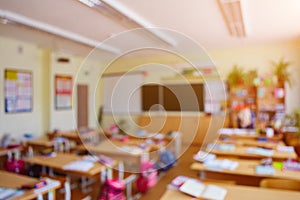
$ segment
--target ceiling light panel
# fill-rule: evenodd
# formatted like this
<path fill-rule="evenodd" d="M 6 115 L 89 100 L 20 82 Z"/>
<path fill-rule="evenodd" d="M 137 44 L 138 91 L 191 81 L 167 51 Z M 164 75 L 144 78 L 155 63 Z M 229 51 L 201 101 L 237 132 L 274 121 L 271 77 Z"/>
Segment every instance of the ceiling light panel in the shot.
<path fill-rule="evenodd" d="M 228 29 L 231 35 L 235 37 L 246 37 L 246 33 L 244 20 L 241 3 L 241 0 L 217 0 L 221 11 L 225 22 Z"/>

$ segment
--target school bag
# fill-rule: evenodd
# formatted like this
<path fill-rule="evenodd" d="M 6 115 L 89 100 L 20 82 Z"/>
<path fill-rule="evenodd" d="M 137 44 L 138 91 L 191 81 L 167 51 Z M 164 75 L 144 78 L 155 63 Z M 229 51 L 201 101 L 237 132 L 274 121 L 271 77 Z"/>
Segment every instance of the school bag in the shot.
<path fill-rule="evenodd" d="M 158 162 L 156 164 L 156 169 L 159 170 L 165 171 L 169 169 L 176 163 L 176 159 L 174 153 L 172 151 L 165 149 L 161 149 L 160 152 L 160 154 Z"/>
<path fill-rule="evenodd" d="M 125 184 L 122 180 L 113 178 L 108 178 L 107 176 L 108 172 L 106 170 L 105 176 L 105 180 L 102 186 L 102 187 L 100 195 L 99 200 L 126 200 L 126 198 L 124 194 Z"/>
<path fill-rule="evenodd" d="M 8 159 L 4 162 L 3 166 L 4 170 L 15 173 L 22 174 L 26 174 L 26 165 L 25 161 L 21 159 L 20 152 L 18 151 L 13 152 L 9 151 L 8 154 Z"/>
<path fill-rule="evenodd" d="M 157 176 L 158 174 L 153 162 L 148 160 L 144 160 L 146 161 L 142 161 L 141 166 L 141 172 L 137 180 L 137 188 L 139 192 L 143 193 L 147 192 L 148 189 L 154 186 L 157 182 Z"/>

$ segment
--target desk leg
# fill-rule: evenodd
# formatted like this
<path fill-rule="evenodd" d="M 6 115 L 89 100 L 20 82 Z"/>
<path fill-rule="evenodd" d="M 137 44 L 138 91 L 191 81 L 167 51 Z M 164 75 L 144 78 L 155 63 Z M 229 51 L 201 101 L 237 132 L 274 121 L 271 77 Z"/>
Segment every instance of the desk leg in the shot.
<path fill-rule="evenodd" d="M 205 179 L 206 178 L 206 174 L 205 171 L 201 171 L 199 172 L 199 176 L 201 179 Z"/>
<path fill-rule="evenodd" d="M 95 182 L 95 179 L 89 179 L 85 177 L 82 176 L 81 179 L 81 191 L 82 189 L 83 193 L 87 193 L 91 191 L 93 190 L 87 186 Z"/>
<path fill-rule="evenodd" d="M 47 174 L 47 167 L 46 166 L 42 166 L 42 172 L 43 174 Z"/>
<path fill-rule="evenodd" d="M 43 195 L 41 194 L 39 194 L 37 198 L 37 200 L 43 200 Z"/>
<path fill-rule="evenodd" d="M 55 199 L 56 195 L 55 190 L 49 190 L 48 195 L 48 200 L 55 200 L 56 198 Z"/>

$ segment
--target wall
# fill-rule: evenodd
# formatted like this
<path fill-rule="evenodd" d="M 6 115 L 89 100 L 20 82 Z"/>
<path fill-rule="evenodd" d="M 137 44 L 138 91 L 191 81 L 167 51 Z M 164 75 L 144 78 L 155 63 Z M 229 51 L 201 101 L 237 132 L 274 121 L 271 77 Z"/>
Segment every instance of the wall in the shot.
<path fill-rule="evenodd" d="M 99 108 L 99 104 L 95 103 L 97 98 L 95 93 L 97 84 L 97 71 L 101 69 L 101 65 L 99 61 L 92 60 L 90 59 L 86 60 L 81 57 L 57 52 L 53 52 L 51 56 L 50 66 L 51 64 L 50 80 L 51 90 L 50 97 L 51 101 L 50 106 L 50 131 L 53 131 L 54 129 L 67 130 L 77 129 L 77 101 L 76 84 L 83 84 L 88 85 L 89 91 L 88 102 L 89 100 L 89 128 L 97 128 L 97 113 Z M 72 109 L 68 109 L 60 110 L 55 109 L 55 102 L 54 81 L 55 75 L 65 75 L 72 76 L 73 86 L 72 105 Z M 70 59 L 68 63 L 61 63 L 56 60 L 61 57 Z"/>
<path fill-rule="evenodd" d="M 238 48 L 227 49 L 212 51 L 208 52 L 214 62 L 217 63 L 217 68 L 221 76 L 225 79 L 227 75 L 232 68 L 234 64 L 236 64 L 245 68 L 245 71 L 252 69 L 258 69 L 258 74 L 263 75 L 267 73 L 272 73 L 272 67 L 270 63 L 272 61 L 277 61 L 283 57 L 287 61 L 291 61 L 290 71 L 292 75 L 292 87 L 286 86 L 287 90 L 286 99 L 286 108 L 287 112 L 292 112 L 294 108 L 299 107 L 300 105 L 300 82 L 299 78 L 300 74 L 300 42 L 295 41 L 295 42 L 284 43 L 278 44 L 272 44 L 260 46 L 246 46 Z"/>
<path fill-rule="evenodd" d="M 16 138 L 21 137 L 23 133 L 31 133 L 35 135 L 39 135 L 43 134 L 46 128 L 47 124 L 47 112 L 44 108 L 47 102 L 44 101 L 45 97 L 45 89 L 47 92 L 48 87 L 47 79 L 44 79 L 44 75 L 47 73 L 48 67 L 43 60 L 46 60 L 48 55 L 47 52 L 40 49 L 33 45 L 26 43 L 1 37 L 0 38 L 0 81 L 1 85 L 0 90 L 0 137 L 5 133 L 10 133 Z M 4 71 L 6 68 L 17 69 L 22 69 L 31 71 L 33 76 L 33 108 L 32 112 L 24 113 L 19 113 L 9 114 L 5 113 L 4 108 Z"/>
<path fill-rule="evenodd" d="M 216 65 L 221 78 L 226 79 L 226 77 L 232 68 L 234 64 L 244 67 L 246 71 L 252 69 L 257 69 L 260 75 L 271 72 L 272 68 L 269 61 L 278 61 L 282 56 L 286 60 L 292 62 L 291 68 L 292 80 L 293 83 L 291 88 L 287 86 L 286 101 L 286 108 L 287 112 L 292 112 L 294 108 L 299 107 L 300 103 L 300 86 L 299 82 L 300 68 L 300 41 L 295 41 L 293 42 L 289 42 L 273 44 L 257 45 L 248 45 L 236 48 L 213 50 L 215 51 L 208 51 L 207 53 L 211 59 Z M 159 82 L 162 78 L 175 75 L 175 73 L 167 69 L 161 70 L 163 68 L 158 64 L 164 64 L 172 67 L 179 63 L 183 63 L 183 60 L 177 58 L 170 55 L 165 56 L 159 56 L 154 58 L 142 56 L 143 59 L 125 58 L 115 62 L 111 66 L 107 71 L 107 73 L 123 73 L 137 66 L 147 63 L 159 63 L 157 64 L 153 64 L 143 68 L 143 69 L 147 71 L 147 75 L 145 78 L 145 82 Z M 106 128 L 109 123 L 113 123 L 111 116 L 105 116 L 106 118 L 104 123 Z M 203 59 L 203 63 L 207 63 L 208 61 L 204 55 Z M 101 99 L 101 92 L 98 93 L 98 98 Z"/>
<path fill-rule="evenodd" d="M 96 117 L 98 109 L 100 105 L 96 94 L 97 76 L 93 76 L 93 71 L 101 70 L 101 65 L 99 61 L 90 60 L 86 61 L 81 57 L 68 54 L 64 54 L 39 48 L 35 45 L 11 39 L 0 37 L 0 87 L 0 119 L 0 137 L 5 133 L 11 133 L 13 137 L 18 139 L 25 133 L 31 133 L 36 136 L 40 136 L 56 128 L 63 130 L 67 130 L 76 128 L 76 118 L 77 114 L 76 110 L 77 106 L 76 101 L 76 90 L 74 90 L 73 106 L 74 110 L 55 110 L 54 99 L 54 76 L 57 74 L 71 75 L 73 78 L 73 83 L 87 84 L 89 87 L 89 127 L 94 128 L 98 126 Z M 4 71 L 6 68 L 21 69 L 32 71 L 33 77 L 33 111 L 29 113 L 6 114 L 4 108 Z M 67 64 L 62 64 L 57 62 L 57 58 L 62 56 L 68 58 L 72 61 Z M 87 71 L 77 74 L 83 62 Z"/>

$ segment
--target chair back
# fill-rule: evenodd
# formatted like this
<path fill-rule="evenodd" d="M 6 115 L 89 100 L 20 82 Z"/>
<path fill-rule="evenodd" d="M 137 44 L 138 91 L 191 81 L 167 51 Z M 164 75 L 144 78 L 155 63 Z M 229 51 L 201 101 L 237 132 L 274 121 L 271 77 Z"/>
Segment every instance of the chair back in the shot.
<path fill-rule="evenodd" d="M 268 188 L 279 189 L 289 190 L 300 191 L 300 182 L 295 180 L 276 179 L 275 179 L 271 179 L 267 178 L 260 181 L 260 187 Z"/>
<path fill-rule="evenodd" d="M 68 177 L 59 176 L 44 174 L 42 174 L 41 177 L 48 178 L 52 179 L 53 180 L 59 181 L 61 185 L 59 189 L 58 190 L 58 194 L 56 195 L 62 195 L 63 193 L 64 197 L 63 200 L 71 200 L 71 189 L 70 182 Z M 62 199 L 60 198 L 55 198 L 58 199 Z"/>

